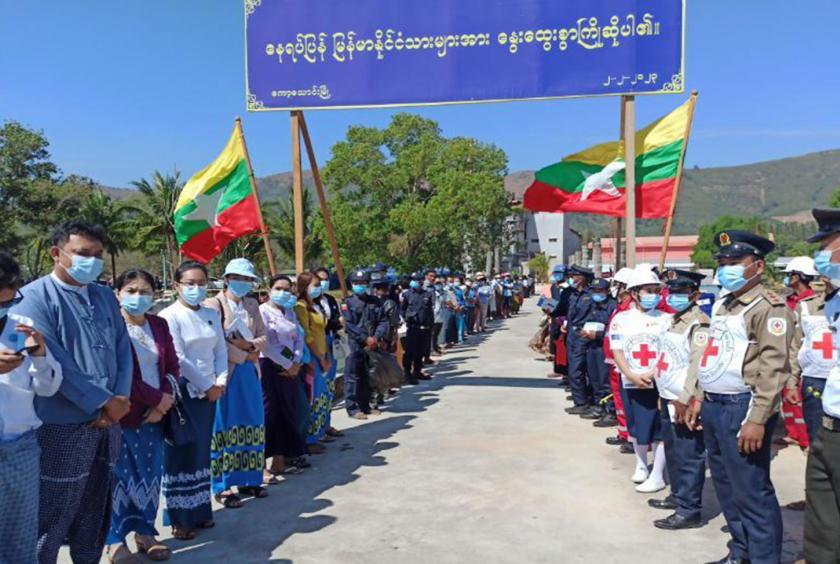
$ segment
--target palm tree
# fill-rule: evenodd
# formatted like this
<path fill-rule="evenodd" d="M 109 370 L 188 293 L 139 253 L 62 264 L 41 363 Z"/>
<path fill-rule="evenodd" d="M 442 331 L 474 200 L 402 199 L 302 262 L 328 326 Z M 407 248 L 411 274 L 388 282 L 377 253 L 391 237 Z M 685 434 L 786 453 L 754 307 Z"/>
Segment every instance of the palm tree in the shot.
<path fill-rule="evenodd" d="M 263 205 L 264 218 L 270 234 L 270 238 L 278 247 L 283 255 L 289 262 L 293 263 L 295 256 L 294 215 L 294 194 L 290 192 L 287 200 L 270 202 Z M 304 250 L 304 264 L 309 267 L 315 266 L 323 260 L 325 252 L 324 241 L 315 231 L 315 224 L 318 212 L 315 206 L 309 188 L 303 188 Z"/>
<path fill-rule="evenodd" d="M 179 263 L 174 221 L 174 212 L 183 187 L 180 177 L 180 173 L 176 170 L 172 175 L 164 175 L 157 171 L 152 174 L 151 182 L 143 178 L 131 183 L 140 193 L 138 212 L 135 219 L 136 236 L 141 245 L 156 253 L 162 250 L 166 253 L 167 260 L 171 261 L 173 265 Z"/>
<path fill-rule="evenodd" d="M 79 211 L 79 215 L 84 221 L 101 226 L 105 234 L 104 248 L 110 256 L 111 262 L 112 277 L 116 277 L 117 273 L 116 264 L 116 258 L 123 249 L 127 247 L 134 222 L 127 217 L 128 212 L 134 209 L 130 204 L 115 201 L 100 188 L 95 188 L 89 196 L 83 203 Z"/>

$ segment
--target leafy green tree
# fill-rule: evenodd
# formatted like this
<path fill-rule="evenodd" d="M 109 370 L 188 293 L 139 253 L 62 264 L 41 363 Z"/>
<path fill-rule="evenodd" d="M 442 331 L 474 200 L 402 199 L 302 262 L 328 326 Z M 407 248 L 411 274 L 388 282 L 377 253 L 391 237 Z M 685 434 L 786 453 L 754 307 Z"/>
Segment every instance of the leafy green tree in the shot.
<path fill-rule="evenodd" d="M 436 122 L 415 115 L 403 113 L 395 115 L 385 129 L 357 126 L 349 129 L 345 140 L 333 145 L 331 158 L 324 170 L 324 179 L 332 197 L 330 204 L 337 238 L 343 257 L 351 267 L 383 260 L 407 271 L 426 265 L 445 265 L 464 268 L 472 257 L 482 260 L 488 250 L 505 242 L 507 235 L 506 220 L 511 213 L 509 196 L 504 189 L 504 177 L 507 172 L 507 157 L 501 149 L 469 138 L 444 138 Z"/>
<path fill-rule="evenodd" d="M 150 180 L 143 178 L 131 183 L 139 192 L 139 196 L 130 204 L 134 212 L 133 222 L 134 226 L 134 247 L 154 255 L 164 252 L 168 262 L 175 266 L 180 263 L 174 223 L 174 212 L 184 184 L 180 180 L 180 173 L 176 171 L 170 175 L 155 171 Z"/>
<path fill-rule="evenodd" d="M 829 206 L 833 208 L 840 208 L 840 187 L 837 187 L 832 194 L 829 201 Z"/>
<path fill-rule="evenodd" d="M 6 121 L 0 129 L 0 216 L 4 217 L 5 225 L 0 231 L 0 247 L 14 250 L 23 242 L 19 229 L 10 218 L 16 218 L 16 213 L 22 206 L 22 199 L 35 182 L 41 183 L 54 180 L 58 175 L 58 168 L 50 160 L 49 143 L 43 133 L 29 129 L 15 121 Z"/>
<path fill-rule="evenodd" d="M 128 217 L 129 213 L 139 211 L 127 203 L 115 201 L 100 188 L 95 188 L 84 201 L 79 212 L 80 219 L 101 226 L 105 233 L 104 249 L 110 255 L 111 271 L 111 276 L 116 277 L 118 273 L 116 262 L 117 256 L 130 245 L 136 225 L 136 222 Z"/>
<path fill-rule="evenodd" d="M 281 253 L 275 258 L 280 264 L 293 269 L 295 258 L 294 216 L 294 206 L 293 195 L 291 191 L 286 201 L 273 201 L 263 205 L 264 220 L 270 232 L 270 239 L 279 249 Z M 311 192 L 308 188 L 303 189 L 304 249 L 304 264 L 306 268 L 314 268 L 321 264 L 325 255 L 325 246 L 321 231 L 317 229 L 317 220 L 320 215 L 317 210 Z"/>
<path fill-rule="evenodd" d="M 536 255 L 527 263 L 530 273 L 534 275 L 538 282 L 548 282 L 549 262 L 545 254 L 540 253 Z"/>

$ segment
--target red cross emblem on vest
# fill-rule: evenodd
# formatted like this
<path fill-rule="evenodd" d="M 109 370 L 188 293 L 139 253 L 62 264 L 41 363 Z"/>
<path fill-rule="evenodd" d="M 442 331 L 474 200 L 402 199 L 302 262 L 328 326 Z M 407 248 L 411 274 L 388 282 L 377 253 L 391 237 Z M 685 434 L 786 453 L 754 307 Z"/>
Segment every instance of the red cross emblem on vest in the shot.
<path fill-rule="evenodd" d="M 813 341 L 812 346 L 812 350 L 821 351 L 823 360 L 830 360 L 833 355 L 833 343 L 832 334 L 826 331 L 820 341 Z"/>
<path fill-rule="evenodd" d="M 715 342 L 714 338 L 710 337 L 708 344 L 702 356 L 700 366 L 704 368 L 707 366 L 708 361 L 709 357 L 714 357 L 718 355 L 720 351 L 719 347 L 715 346 Z"/>
<path fill-rule="evenodd" d="M 640 366 L 646 368 L 650 366 L 652 360 L 657 356 L 656 352 L 652 351 L 649 347 L 647 343 L 642 343 L 637 351 L 632 353 L 632 357 L 638 361 Z"/>
<path fill-rule="evenodd" d="M 662 353 L 659 358 L 656 367 L 660 375 L 667 372 L 669 368 L 669 364 L 665 360 L 665 355 L 666 354 Z"/>

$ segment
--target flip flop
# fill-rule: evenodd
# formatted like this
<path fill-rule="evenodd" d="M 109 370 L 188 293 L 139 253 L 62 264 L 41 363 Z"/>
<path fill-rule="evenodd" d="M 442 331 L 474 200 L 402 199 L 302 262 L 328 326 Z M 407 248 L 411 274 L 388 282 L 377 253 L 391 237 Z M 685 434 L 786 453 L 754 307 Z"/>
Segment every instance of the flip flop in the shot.
<path fill-rule="evenodd" d="M 220 494 L 216 494 L 214 497 L 217 502 L 222 504 L 226 508 L 230 509 L 241 508 L 243 505 L 242 500 L 235 494 L 230 494 L 224 495 Z"/>
<path fill-rule="evenodd" d="M 145 556 L 153 561 L 163 561 L 168 560 L 171 556 L 171 551 L 168 547 L 157 541 L 147 545 L 137 536 L 135 536 L 135 541 L 139 553 L 147 555 Z"/>
<path fill-rule="evenodd" d="M 198 532 L 193 529 L 188 529 L 176 527 L 172 527 L 172 535 L 175 539 L 184 541 L 193 540 L 196 536 Z"/>

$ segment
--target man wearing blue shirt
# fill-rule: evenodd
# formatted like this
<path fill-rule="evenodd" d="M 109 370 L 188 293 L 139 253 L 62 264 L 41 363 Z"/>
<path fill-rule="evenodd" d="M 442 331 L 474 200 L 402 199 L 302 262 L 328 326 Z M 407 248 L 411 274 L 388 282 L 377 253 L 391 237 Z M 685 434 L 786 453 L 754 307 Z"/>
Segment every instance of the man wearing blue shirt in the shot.
<path fill-rule="evenodd" d="M 95 283 L 101 273 L 104 234 L 101 228 L 73 220 L 58 227 L 53 235 L 50 253 L 54 261 L 54 272 L 22 288 L 23 302 L 12 312 L 29 318 L 43 334 L 48 348 L 61 368 L 63 380 L 57 394 L 51 397 L 37 397 L 35 401 L 37 415 L 44 422 L 37 433 L 41 454 L 41 467 L 38 539 L 39 562 L 55 562 L 62 542 L 67 538 L 73 562 L 99 562 L 109 524 L 113 481 L 112 468 L 120 449 L 119 420 L 128 412 L 133 366 L 131 346 L 115 295 L 106 287 Z"/>

